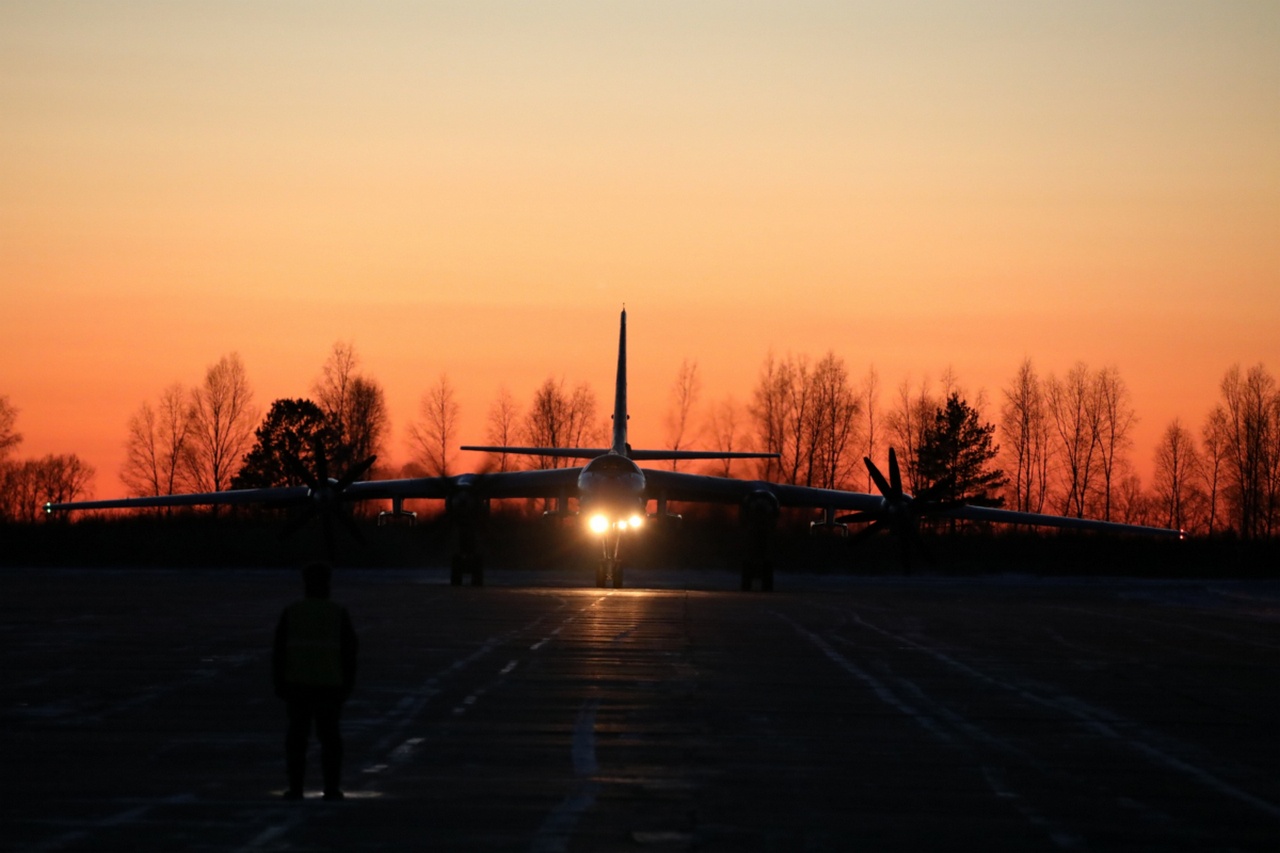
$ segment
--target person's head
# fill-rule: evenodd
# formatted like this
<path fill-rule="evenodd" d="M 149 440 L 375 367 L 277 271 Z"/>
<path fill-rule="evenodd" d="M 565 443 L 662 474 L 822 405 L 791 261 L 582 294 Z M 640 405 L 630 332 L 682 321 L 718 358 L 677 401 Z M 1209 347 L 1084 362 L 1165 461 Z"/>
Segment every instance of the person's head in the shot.
<path fill-rule="evenodd" d="M 331 569 L 327 563 L 316 562 L 307 565 L 303 570 L 304 587 L 306 596 L 310 598 L 328 598 L 330 593 Z"/>

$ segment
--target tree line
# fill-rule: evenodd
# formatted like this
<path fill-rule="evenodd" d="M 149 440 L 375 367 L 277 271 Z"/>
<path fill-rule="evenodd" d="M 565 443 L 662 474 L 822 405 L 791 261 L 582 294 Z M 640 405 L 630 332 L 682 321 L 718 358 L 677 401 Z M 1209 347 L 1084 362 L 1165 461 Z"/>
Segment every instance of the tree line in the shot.
<path fill-rule="evenodd" d="M 34 521 L 40 517 L 45 502 L 74 500 L 84 496 L 95 474 L 95 469 L 73 454 L 49 454 L 40 458 L 14 459 L 14 452 L 22 444 L 23 436 L 16 428 L 19 411 L 6 394 L 0 397 L 0 521 Z"/>
<path fill-rule="evenodd" d="M 904 380 L 885 403 L 875 367 L 855 381 L 843 359 L 830 351 L 816 361 L 806 355 L 766 356 L 747 403 L 727 397 L 704 406 L 697 361 L 684 359 L 671 388 L 665 444 L 669 447 L 777 452 L 777 460 L 705 462 L 707 472 L 837 489 L 875 490 L 862 457 L 882 460 L 888 447 L 895 447 L 907 490 L 946 501 L 965 500 L 1032 512 L 1048 512 L 1178 528 L 1197 534 L 1233 533 L 1246 538 L 1274 537 L 1280 523 L 1280 398 L 1275 379 L 1263 365 L 1229 368 L 1220 383 L 1220 400 L 1196 428 L 1176 419 L 1167 425 L 1153 451 L 1154 478 L 1148 489 L 1134 473 L 1132 431 L 1139 420 L 1120 370 L 1077 363 L 1064 374 L 1040 376 L 1030 358 L 1023 361 L 993 407 L 982 393 L 973 400 L 949 370 L 937 382 Z M 362 373 L 353 344 L 338 342 L 311 385 L 310 396 L 273 401 L 265 414 L 256 406 L 243 362 L 234 352 L 208 367 L 201 384 L 188 388 L 176 383 L 136 410 L 127 423 L 126 460 L 119 476 L 132 496 L 301 484 L 300 468 L 336 475 L 385 449 L 391 429 L 383 389 L 376 380 Z M 487 411 L 486 439 L 491 445 L 606 446 L 610 429 L 592 388 L 551 376 L 537 387 L 525 407 L 503 386 Z M 22 436 L 14 430 L 17 409 L 0 397 L 0 469 L 5 485 L 0 511 L 8 519 L 34 518 L 44 501 L 82 498 L 94 470 L 72 454 L 18 462 L 9 459 Z M 410 461 L 400 470 L 376 469 L 377 476 L 457 474 L 461 409 L 455 384 L 443 373 L 421 395 L 418 416 L 405 429 Z M 564 459 L 493 454 L 486 471 L 573 464 Z"/>

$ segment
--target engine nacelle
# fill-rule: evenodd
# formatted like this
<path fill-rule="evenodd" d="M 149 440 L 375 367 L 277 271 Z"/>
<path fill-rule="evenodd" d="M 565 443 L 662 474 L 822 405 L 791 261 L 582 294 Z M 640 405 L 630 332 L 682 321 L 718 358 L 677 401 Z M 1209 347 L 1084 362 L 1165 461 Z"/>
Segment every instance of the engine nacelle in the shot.
<path fill-rule="evenodd" d="M 742 522 L 746 525 L 753 527 L 767 528 L 775 525 L 780 514 L 780 504 L 777 497 L 773 492 L 763 489 L 758 489 L 745 496 L 741 504 L 740 515 Z"/>

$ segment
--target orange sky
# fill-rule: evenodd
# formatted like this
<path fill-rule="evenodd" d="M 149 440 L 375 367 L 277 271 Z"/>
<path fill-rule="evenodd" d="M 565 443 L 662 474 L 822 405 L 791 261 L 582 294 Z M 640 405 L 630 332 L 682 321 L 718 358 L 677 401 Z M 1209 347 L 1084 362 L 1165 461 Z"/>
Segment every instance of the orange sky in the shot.
<path fill-rule="evenodd" d="M 1026 355 L 1045 373 L 1065 373 L 1076 360 L 1119 367 L 1141 419 L 1133 461 L 1145 473 L 1155 437 L 1175 415 L 1198 428 L 1231 364 L 1280 366 L 1280 9 L 1269 2 L 1107 3 L 432 3 L 4 3 L 0 14 L 0 389 L 20 410 L 21 456 L 75 452 L 98 469 L 97 495 L 115 496 L 128 416 L 174 381 L 194 385 L 223 353 L 241 352 L 263 411 L 275 397 L 306 395 L 334 341 L 349 339 L 387 392 L 393 421 L 390 456 L 405 459 L 405 432 L 424 390 L 444 371 L 460 389 L 466 440 L 483 440 L 483 413 L 504 382 L 523 403 L 547 375 L 592 383 L 607 411 L 619 306 L 630 308 L 634 443 L 661 444 L 668 392 L 682 358 L 697 358 L 704 378 L 703 403 L 748 396 L 765 354 L 838 352 L 857 378 L 876 365 L 887 406 L 898 383 L 952 370 L 972 395 L 985 388 L 995 420 L 1001 391 Z"/>

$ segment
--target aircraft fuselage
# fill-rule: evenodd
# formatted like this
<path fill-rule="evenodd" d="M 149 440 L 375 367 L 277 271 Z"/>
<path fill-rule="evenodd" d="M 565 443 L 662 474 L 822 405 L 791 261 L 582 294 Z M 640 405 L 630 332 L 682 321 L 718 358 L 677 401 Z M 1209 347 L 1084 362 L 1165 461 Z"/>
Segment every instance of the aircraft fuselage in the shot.
<path fill-rule="evenodd" d="M 578 478 L 579 512 L 586 517 L 592 530 L 600 534 L 610 529 L 623 530 L 640 526 L 645 518 L 647 500 L 645 490 L 646 484 L 643 472 L 634 462 L 621 454 L 612 452 L 591 460 L 585 465 Z"/>

